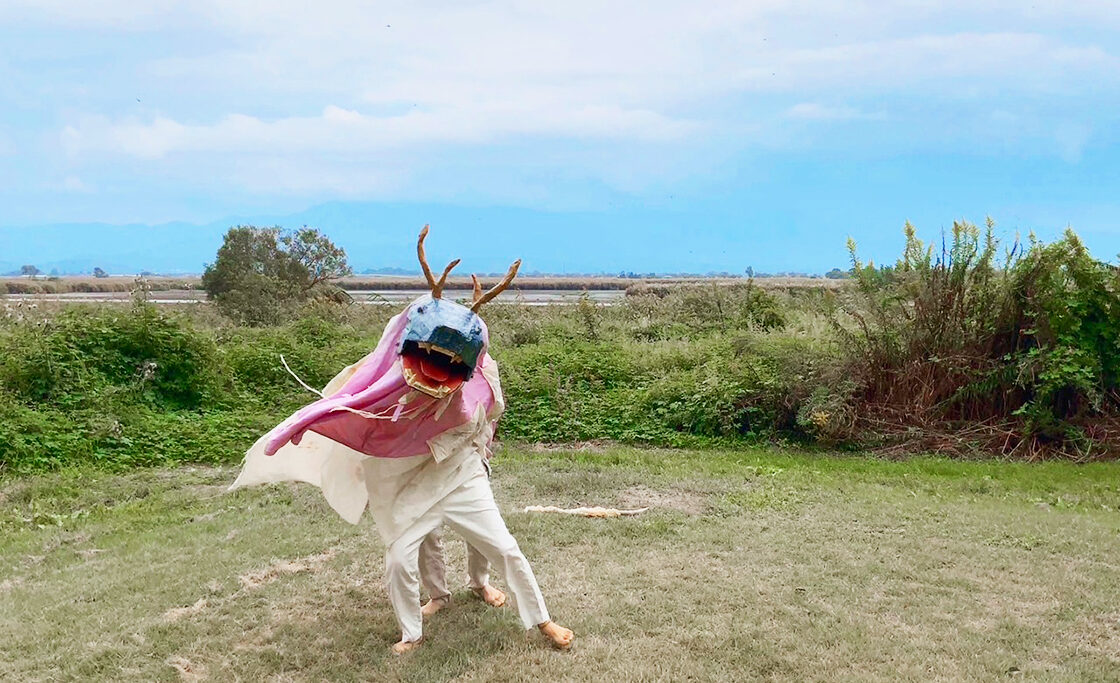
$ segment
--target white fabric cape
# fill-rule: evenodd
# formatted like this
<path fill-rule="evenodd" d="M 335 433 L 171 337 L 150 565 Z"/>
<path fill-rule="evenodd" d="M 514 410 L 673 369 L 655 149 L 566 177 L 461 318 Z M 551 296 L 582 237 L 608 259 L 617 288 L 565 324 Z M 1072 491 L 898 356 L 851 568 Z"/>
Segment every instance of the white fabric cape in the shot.
<path fill-rule="evenodd" d="M 365 455 L 314 432 L 307 431 L 298 445 L 288 443 L 271 457 L 264 454 L 267 435 L 261 437 L 246 453 L 242 469 L 230 490 L 253 485 L 286 481 L 301 481 L 319 487 L 329 505 L 346 521 L 356 525 L 368 506 L 384 543 L 390 544 L 410 525 L 437 502 L 481 469 L 493 434 L 493 425 L 505 408 L 497 364 L 492 361 L 478 369 L 490 385 L 495 399 L 488 415 L 480 406 L 473 419 L 428 441 L 430 454 L 399 458 L 382 458 Z M 323 390 L 325 396 L 338 390 L 359 366 L 360 362 L 343 369 Z"/>

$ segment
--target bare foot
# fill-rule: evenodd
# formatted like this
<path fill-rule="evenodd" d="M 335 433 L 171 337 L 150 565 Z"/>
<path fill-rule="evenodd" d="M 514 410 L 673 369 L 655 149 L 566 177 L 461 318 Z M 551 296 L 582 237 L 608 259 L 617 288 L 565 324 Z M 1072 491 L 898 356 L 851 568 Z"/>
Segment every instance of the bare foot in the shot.
<path fill-rule="evenodd" d="M 474 587 L 471 590 L 489 605 L 496 608 L 502 607 L 506 601 L 506 595 L 498 589 L 488 584 L 481 587 Z"/>
<path fill-rule="evenodd" d="M 391 648 L 391 650 L 394 654 L 399 655 L 412 651 L 420 647 L 423 642 L 423 637 L 415 641 L 405 641 L 403 640 L 395 644 Z"/>
<path fill-rule="evenodd" d="M 550 640 L 552 645 L 558 649 L 562 650 L 566 650 L 570 649 L 575 634 L 569 629 L 563 627 L 551 621 L 548 621 L 538 625 L 539 630 Z"/>
<path fill-rule="evenodd" d="M 431 599 L 423 605 L 421 610 L 423 618 L 427 618 L 430 617 L 449 605 L 451 598 L 449 594 L 438 598 Z"/>

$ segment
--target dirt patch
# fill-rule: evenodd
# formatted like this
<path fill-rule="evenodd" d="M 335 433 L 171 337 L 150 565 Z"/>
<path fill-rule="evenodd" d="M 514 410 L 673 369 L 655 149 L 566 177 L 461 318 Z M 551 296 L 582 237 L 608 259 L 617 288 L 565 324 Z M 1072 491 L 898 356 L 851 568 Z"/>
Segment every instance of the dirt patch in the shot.
<path fill-rule="evenodd" d="M 27 481 L 14 480 L 0 488 L 0 505 L 4 505 L 10 501 L 15 502 L 24 500 L 28 498 L 27 494 L 31 487 Z"/>
<path fill-rule="evenodd" d="M 0 583 L 0 593 L 5 593 L 20 585 L 24 582 L 22 578 L 16 577 L 18 578 L 6 579 Z"/>
<path fill-rule="evenodd" d="M 221 481 L 220 483 L 208 484 L 203 483 L 184 486 L 180 489 L 185 498 L 204 500 L 216 499 L 219 498 L 227 493 L 229 484 Z"/>
<path fill-rule="evenodd" d="M 190 617 L 198 614 L 208 606 L 208 601 L 204 598 L 197 601 L 194 605 L 187 607 L 172 608 L 164 613 L 164 619 L 170 622 L 173 622 L 185 617 Z"/>
<path fill-rule="evenodd" d="M 65 545 L 82 544 L 88 543 L 92 538 L 90 534 L 85 532 L 73 533 L 62 532 L 51 537 L 42 543 L 40 551 L 47 555 L 57 550 Z"/>
<path fill-rule="evenodd" d="M 232 508 L 224 508 L 193 517 L 190 521 L 193 523 L 208 521 L 212 520 L 225 513 L 230 511 Z"/>
<path fill-rule="evenodd" d="M 675 453 L 674 449 L 668 448 L 648 446 L 635 446 L 607 439 L 572 442 L 533 442 L 529 443 L 513 442 L 508 445 L 499 444 L 494 453 L 500 453 L 502 449 L 507 447 L 522 452 L 537 454 L 568 453 L 572 452 L 601 454 L 619 450 L 626 450 L 639 451 L 644 454 L 656 454 L 669 455 Z"/>
<path fill-rule="evenodd" d="M 570 452 L 574 451 L 581 452 L 602 453 L 618 446 L 617 442 L 606 440 L 594 440 L 592 441 L 587 441 L 567 443 L 536 443 L 528 444 L 525 448 L 528 452 L 537 453 Z"/>
<path fill-rule="evenodd" d="M 275 650 L 275 646 L 272 642 L 274 635 L 271 625 L 266 624 L 261 627 L 246 632 L 242 638 L 232 647 L 236 651 L 248 651 L 255 652 Z"/>
<path fill-rule="evenodd" d="M 184 657 L 178 656 L 173 656 L 167 660 L 167 664 L 176 670 L 180 676 L 180 680 L 188 681 L 205 680 L 208 676 L 205 666 L 195 664 Z"/>
<path fill-rule="evenodd" d="M 335 556 L 335 550 L 328 551 L 297 560 L 285 560 L 277 562 L 267 568 L 239 576 L 243 588 L 251 590 L 276 580 L 281 576 L 299 573 L 315 569 L 319 565 Z"/>
<path fill-rule="evenodd" d="M 1120 664 L 1120 611 L 1109 614 L 1104 614 L 1082 617 L 1079 621 L 1079 628 L 1073 631 L 1073 636 L 1079 645 L 1115 663 Z"/>
<path fill-rule="evenodd" d="M 226 478 L 237 469 L 229 466 L 214 466 L 197 465 L 184 468 L 171 468 L 154 472 L 154 479 L 164 481 L 181 481 L 184 474 L 197 475 L 201 478 L 212 480 Z"/>
<path fill-rule="evenodd" d="M 265 568 L 238 576 L 241 587 L 232 593 L 222 597 L 222 583 L 215 578 L 205 585 L 210 597 L 202 597 L 191 606 L 170 608 L 162 616 L 166 622 L 175 622 L 185 618 L 191 618 L 212 607 L 219 607 L 247 592 L 255 590 L 284 576 L 310 571 L 317 571 L 321 564 L 335 557 L 336 552 L 332 549 L 296 560 L 280 560 Z"/>
<path fill-rule="evenodd" d="M 619 506 L 625 508 L 640 508 L 644 507 L 653 508 L 672 509 L 690 515 L 701 515 L 707 510 L 708 506 L 704 497 L 695 493 L 684 491 L 671 491 L 657 490 L 642 486 L 635 486 L 622 491 L 618 496 Z"/>
<path fill-rule="evenodd" d="M 282 575 L 299 573 L 309 570 L 308 566 L 302 562 L 282 561 L 264 569 L 238 576 L 242 586 L 248 589 L 254 589 L 276 580 Z"/>

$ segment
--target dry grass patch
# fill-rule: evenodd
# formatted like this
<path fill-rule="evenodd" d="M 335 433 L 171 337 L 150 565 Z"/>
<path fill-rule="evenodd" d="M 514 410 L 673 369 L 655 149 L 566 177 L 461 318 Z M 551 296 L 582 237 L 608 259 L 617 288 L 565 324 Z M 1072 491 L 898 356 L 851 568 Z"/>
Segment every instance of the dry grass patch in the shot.
<path fill-rule="evenodd" d="M 683 490 L 674 491 L 668 490 L 656 490 L 646 486 L 638 485 L 626 489 L 619 494 L 617 500 L 620 507 L 629 508 L 653 508 L 675 510 L 690 515 L 700 515 L 708 508 L 705 498 L 701 495 L 694 492 Z"/>

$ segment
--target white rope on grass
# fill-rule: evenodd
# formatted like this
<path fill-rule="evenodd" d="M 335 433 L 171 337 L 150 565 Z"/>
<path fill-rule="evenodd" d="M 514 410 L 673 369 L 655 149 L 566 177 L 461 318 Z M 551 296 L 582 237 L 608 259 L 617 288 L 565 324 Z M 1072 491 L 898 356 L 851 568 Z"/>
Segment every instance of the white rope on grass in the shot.
<path fill-rule="evenodd" d="M 554 506 L 527 506 L 523 512 L 555 513 L 596 518 L 609 518 L 633 516 L 646 512 L 649 508 L 645 508 L 622 510 L 614 508 L 594 507 L 561 508 Z"/>

